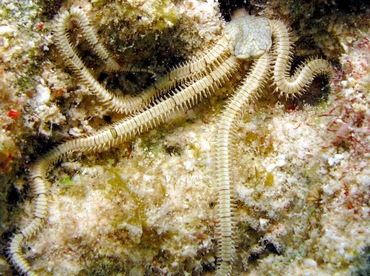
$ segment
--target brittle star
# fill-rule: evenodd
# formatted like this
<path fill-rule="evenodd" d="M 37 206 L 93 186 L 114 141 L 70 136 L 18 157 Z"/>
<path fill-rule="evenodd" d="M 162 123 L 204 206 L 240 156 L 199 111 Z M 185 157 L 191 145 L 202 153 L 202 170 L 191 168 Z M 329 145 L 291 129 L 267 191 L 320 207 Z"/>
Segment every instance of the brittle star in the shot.
<path fill-rule="evenodd" d="M 69 25 L 72 20 L 77 22 L 95 52 L 106 63 L 108 71 L 126 70 L 116 62 L 98 40 L 84 12 L 78 8 L 73 8 L 69 11 L 60 13 L 56 20 L 55 36 L 59 50 L 66 61 L 79 78 L 101 102 L 114 111 L 129 114 L 134 114 L 85 138 L 80 138 L 68 141 L 56 147 L 38 159 L 30 170 L 30 185 L 34 194 L 34 208 L 33 217 L 27 226 L 14 235 L 10 242 L 9 251 L 11 262 L 20 272 L 29 275 L 36 275 L 31 266 L 22 253 L 22 245 L 40 230 L 47 217 L 48 200 L 47 195 L 48 186 L 47 173 L 51 166 L 74 152 L 95 152 L 110 148 L 131 139 L 147 130 L 155 127 L 166 120 L 176 110 L 190 108 L 205 97 L 209 97 L 213 92 L 227 82 L 240 67 L 245 59 L 256 59 L 250 73 L 243 82 L 221 116 L 216 136 L 215 151 L 215 171 L 218 188 L 218 224 L 217 229 L 218 249 L 218 275 L 231 275 L 235 252 L 234 237 L 233 203 L 229 168 L 233 135 L 233 125 L 240 112 L 257 94 L 270 74 L 270 66 L 273 60 L 273 81 L 279 92 L 289 96 L 299 95 L 317 74 L 326 74 L 330 79 L 332 72 L 329 63 L 322 59 L 314 59 L 302 65 L 296 72 L 293 77 L 289 77 L 291 45 L 289 39 L 289 34 L 284 24 L 279 21 L 245 15 L 234 19 L 227 26 L 223 34 L 212 48 L 197 55 L 188 62 L 178 67 L 163 77 L 137 97 L 117 97 L 98 83 L 88 71 L 72 46 L 68 34 Z"/>

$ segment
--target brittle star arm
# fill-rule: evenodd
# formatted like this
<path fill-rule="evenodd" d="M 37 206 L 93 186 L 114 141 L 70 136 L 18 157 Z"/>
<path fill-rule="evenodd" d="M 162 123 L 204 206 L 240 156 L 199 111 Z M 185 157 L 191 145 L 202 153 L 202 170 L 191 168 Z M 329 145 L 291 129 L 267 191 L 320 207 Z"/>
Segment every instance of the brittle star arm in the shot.
<path fill-rule="evenodd" d="M 76 21 L 82 30 L 83 35 L 91 46 L 93 50 L 105 63 L 109 71 L 129 70 L 130 71 L 148 71 L 132 67 L 126 69 L 113 59 L 104 46 L 99 42 L 87 16 L 82 9 L 74 7 L 67 11 L 63 12 L 55 19 L 55 30 L 54 34 L 57 46 L 64 59 L 79 78 L 101 102 L 113 111 L 119 113 L 130 114 L 141 110 L 156 98 L 162 95 L 177 85 L 182 84 L 186 82 L 190 83 L 198 80 L 205 75 L 207 71 L 219 65 L 223 58 L 229 53 L 227 40 L 220 38 L 212 48 L 205 51 L 190 60 L 178 66 L 162 77 L 153 85 L 149 87 L 136 96 L 118 96 L 104 88 L 92 75 L 81 60 L 75 50 L 70 41 L 68 32 L 71 21 Z"/>
<path fill-rule="evenodd" d="M 218 253 L 218 266 L 217 275 L 231 275 L 233 261 L 235 253 L 234 237 L 234 228 L 235 224 L 232 213 L 233 209 L 233 193 L 231 187 L 231 181 L 230 170 L 232 158 L 235 154 L 233 150 L 235 129 L 235 121 L 241 114 L 249 102 L 256 97 L 261 86 L 267 78 L 269 66 L 271 61 L 268 53 L 261 56 L 254 64 L 251 70 L 251 74 L 246 79 L 229 102 L 221 116 L 216 135 L 215 142 L 215 173 L 217 181 L 218 198 L 217 221 Z"/>
<path fill-rule="evenodd" d="M 11 239 L 9 249 L 11 262 L 17 267 L 20 272 L 29 275 L 35 275 L 30 265 L 23 255 L 22 250 L 22 244 L 39 231 L 43 221 L 47 216 L 47 188 L 49 185 L 46 177 L 49 167 L 62 158 L 76 151 L 83 152 L 89 152 L 103 150 L 116 145 L 121 142 L 126 141 L 145 131 L 158 125 L 166 120 L 173 111 L 181 109 L 189 108 L 221 86 L 234 74 L 239 65 L 239 61 L 234 56 L 224 57 L 221 64 L 207 75 L 189 86 L 182 86 L 171 95 L 165 97 L 156 104 L 137 115 L 130 118 L 126 118 L 115 124 L 107 128 L 100 131 L 96 134 L 85 138 L 81 138 L 68 141 L 56 147 L 40 158 L 36 162 L 30 171 L 30 183 L 32 190 L 35 195 L 34 201 L 34 210 L 33 217 L 30 223 Z"/>
<path fill-rule="evenodd" d="M 252 97 L 257 95 L 258 89 L 266 79 L 269 63 L 271 60 L 268 53 L 264 53 L 255 64 L 251 74 L 228 104 L 221 117 L 216 136 L 215 149 L 215 172 L 218 183 L 218 220 L 217 231 L 219 243 L 218 244 L 218 266 L 217 275 L 231 275 L 235 251 L 234 239 L 233 200 L 233 192 L 230 171 L 233 153 L 232 148 L 234 144 L 233 140 L 234 134 L 235 120 L 240 114 L 247 103 L 249 103 Z M 269 47 L 269 43 L 267 39 L 270 32 L 274 40 L 274 51 L 275 57 L 273 79 L 278 89 L 287 96 L 297 95 L 303 91 L 311 82 L 313 78 L 319 74 L 326 74 L 330 79 L 332 75 L 332 70 L 330 64 L 326 61 L 322 59 L 314 59 L 303 64 L 301 66 L 292 77 L 289 76 L 290 66 L 291 45 L 287 29 L 283 23 L 279 21 L 269 21 L 270 27 L 266 26 L 266 21 L 252 17 L 244 17 L 232 21 L 233 25 L 229 24 L 231 37 L 237 37 L 241 39 L 234 39 L 234 54 L 243 57 L 249 57 L 251 53 L 257 53 L 261 50 L 267 52 Z M 254 47 L 251 42 L 255 43 Z"/>
<path fill-rule="evenodd" d="M 292 48 L 292 44 L 290 41 L 290 35 L 286 26 L 281 21 L 275 20 L 270 20 L 271 29 L 274 42 L 274 52 L 276 56 L 276 61 L 274 62 L 273 81 L 279 92 L 287 97 L 298 96 L 304 92 L 316 76 L 321 74 L 327 76 L 330 81 L 333 75 L 333 71 L 329 62 L 323 59 L 312 59 L 305 62 L 300 65 L 292 76 L 290 76 Z"/>

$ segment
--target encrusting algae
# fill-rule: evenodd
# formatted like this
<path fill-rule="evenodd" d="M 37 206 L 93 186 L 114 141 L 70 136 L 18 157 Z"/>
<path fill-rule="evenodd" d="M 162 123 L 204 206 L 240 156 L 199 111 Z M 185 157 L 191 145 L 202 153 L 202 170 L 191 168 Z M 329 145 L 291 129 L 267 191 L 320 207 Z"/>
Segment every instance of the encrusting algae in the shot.
<path fill-rule="evenodd" d="M 294 2 L 271 1 L 264 6 L 251 4 L 242 6 L 255 15 L 283 19 L 296 33 L 298 54 L 306 59 L 313 55 L 328 56 L 336 71 L 330 93 L 323 89 L 325 82 L 315 81 L 301 97 L 284 100 L 267 87 L 258 99 L 251 102 L 235 124 L 235 156 L 231 167 L 234 192 L 235 245 L 234 270 L 244 274 L 338 274 L 368 273 L 369 235 L 369 126 L 370 122 L 369 21 L 365 3 L 350 7 L 324 1 L 299 5 Z M 93 274 L 110 275 L 213 274 L 217 267 L 217 237 L 215 233 L 217 221 L 217 191 L 212 167 L 215 135 L 226 97 L 230 96 L 246 73 L 239 72 L 209 98 L 188 109 L 171 114 L 167 122 L 114 148 L 98 153 L 76 153 L 51 168 L 47 186 L 48 214 L 40 231 L 22 246 L 22 253 L 37 275 L 64 275 Z M 15 1 L 1 2 L 0 40 L 1 54 L 0 74 L 1 104 L 5 112 L 0 118 L 2 127 L 0 157 L 3 198 L 1 202 L 3 259 L 2 274 L 11 273 L 12 268 L 7 265 L 9 239 L 28 224 L 33 215 L 34 196 L 27 188 L 27 168 L 41 155 L 64 141 L 93 134 L 98 130 L 120 120 L 122 115 L 107 111 L 94 96 L 87 95 L 87 87 L 71 75 L 54 44 L 51 27 L 56 14 L 73 6 L 67 1 L 50 9 L 37 2 L 19 4 Z M 194 1 L 165 1 L 160 8 L 157 1 L 134 1 L 110 2 L 105 5 L 100 1 L 78 3 L 87 13 L 101 41 L 119 62 L 155 71 L 157 79 L 164 74 L 164 69 L 212 45 L 225 25 L 219 16 L 218 2 Z M 145 73 L 108 73 L 97 60 L 76 26 L 76 33 L 70 36 L 81 58 L 95 78 L 109 90 L 118 93 L 131 90 L 134 95 L 153 81 L 153 75 Z M 315 14 L 332 9 L 324 19 L 301 12 L 305 9 Z M 328 44 L 322 33 L 329 33 L 334 42 Z M 316 23 L 307 27 L 305 17 Z M 312 37 L 312 45 L 304 44 Z M 292 67 L 301 61 L 295 58 Z"/>

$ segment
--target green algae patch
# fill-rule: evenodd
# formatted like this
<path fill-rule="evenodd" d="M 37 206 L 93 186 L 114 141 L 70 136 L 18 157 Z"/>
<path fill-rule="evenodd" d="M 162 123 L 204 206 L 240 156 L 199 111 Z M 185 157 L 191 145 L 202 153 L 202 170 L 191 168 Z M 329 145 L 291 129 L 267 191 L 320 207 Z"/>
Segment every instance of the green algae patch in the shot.
<path fill-rule="evenodd" d="M 308 180 L 316 179 L 318 174 L 318 170 L 320 169 L 320 164 L 319 162 L 315 162 L 311 167 L 306 170 L 303 171 L 303 176 L 307 178 L 308 178 Z"/>
<path fill-rule="evenodd" d="M 266 187 L 270 187 L 274 185 L 274 176 L 273 174 L 269 172 L 268 174 L 267 172 L 267 175 L 265 179 L 264 186 Z"/>
<path fill-rule="evenodd" d="M 147 215 L 146 217 L 145 211 L 147 207 L 144 200 L 136 193 L 131 189 L 127 181 L 123 180 L 120 176 L 114 169 L 109 169 L 113 176 L 106 182 L 113 188 L 113 192 L 116 193 L 117 189 L 125 193 L 125 194 L 130 201 L 132 201 L 135 207 L 131 211 L 127 219 L 126 223 L 138 226 L 139 225 L 141 226 L 147 219 Z M 121 223 L 116 221 L 112 224 L 117 226 Z"/>
<path fill-rule="evenodd" d="M 73 183 L 73 182 L 70 177 L 67 177 L 60 179 L 59 182 L 61 185 L 72 185 Z"/>
<path fill-rule="evenodd" d="M 67 177 L 60 179 L 58 185 L 59 183 L 60 191 L 60 195 L 65 196 L 75 197 L 78 198 L 82 198 L 86 196 L 86 191 L 87 193 L 85 186 L 76 184 L 71 178 Z"/>

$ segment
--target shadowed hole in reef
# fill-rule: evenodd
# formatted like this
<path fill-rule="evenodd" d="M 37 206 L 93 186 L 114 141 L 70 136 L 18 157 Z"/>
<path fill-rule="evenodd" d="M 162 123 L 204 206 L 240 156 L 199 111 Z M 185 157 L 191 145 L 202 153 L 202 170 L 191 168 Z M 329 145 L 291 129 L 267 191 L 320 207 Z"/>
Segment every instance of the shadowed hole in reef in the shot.
<path fill-rule="evenodd" d="M 116 94 L 128 94 L 135 95 L 137 94 L 154 83 L 155 79 L 152 74 L 144 72 L 127 72 L 111 73 L 101 72 L 97 78 L 98 82 L 102 84 L 105 88 L 113 92 L 120 91 Z"/>
<path fill-rule="evenodd" d="M 230 21 L 231 19 L 231 17 L 234 11 L 238 9 L 245 9 L 249 12 L 252 8 L 253 10 L 253 6 L 251 5 L 249 0 L 219 0 L 220 7 L 220 11 L 222 15 L 222 16 L 226 21 Z"/>
<path fill-rule="evenodd" d="M 271 254 L 280 255 L 283 253 L 281 249 L 278 249 L 280 248 L 267 240 L 263 240 L 263 242 L 259 244 L 261 244 L 262 250 L 254 251 L 252 250 L 248 259 L 248 262 L 256 265 L 258 260 Z"/>
<path fill-rule="evenodd" d="M 108 115 L 103 115 L 103 118 L 105 122 L 110 123 L 112 122 L 112 117 Z"/>
<path fill-rule="evenodd" d="M 363 250 L 362 253 L 355 257 L 353 261 L 353 265 L 355 268 L 355 272 L 351 275 L 361 276 L 365 276 L 370 275 L 370 246 L 366 246 Z"/>
<path fill-rule="evenodd" d="M 183 151 L 181 147 L 177 145 L 167 145 L 165 146 L 165 150 L 169 155 L 174 156 L 172 155 L 180 156 L 182 152 Z"/>
<path fill-rule="evenodd" d="M 21 199 L 21 195 L 18 190 L 18 189 L 14 188 L 16 187 L 12 185 L 10 189 L 8 194 L 7 195 L 7 202 L 11 205 L 13 205 L 17 203 Z M 22 193 L 23 195 L 23 192 Z"/>

